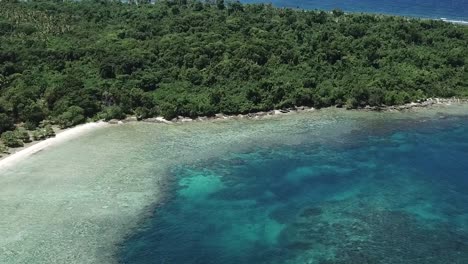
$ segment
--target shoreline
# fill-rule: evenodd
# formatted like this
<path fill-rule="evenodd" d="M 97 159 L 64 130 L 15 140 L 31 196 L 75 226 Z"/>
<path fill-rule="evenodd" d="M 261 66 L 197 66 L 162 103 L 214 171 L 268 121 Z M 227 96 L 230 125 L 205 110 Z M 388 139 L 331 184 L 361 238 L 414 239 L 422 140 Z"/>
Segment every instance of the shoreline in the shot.
<path fill-rule="evenodd" d="M 460 98 L 430 98 L 425 100 L 421 100 L 417 102 L 413 102 L 402 105 L 388 106 L 379 106 L 373 107 L 369 106 L 353 109 L 347 109 L 344 107 L 332 106 L 318 109 L 313 107 L 303 106 L 297 106 L 292 108 L 269 110 L 271 111 L 263 111 L 245 114 L 237 114 L 230 115 L 219 113 L 209 117 L 207 116 L 201 116 L 194 118 L 179 116 L 170 120 L 160 117 L 148 118 L 139 120 L 134 116 L 130 116 L 123 120 L 110 120 L 109 124 L 115 124 L 131 122 L 146 122 L 151 123 L 174 124 L 193 122 L 199 122 L 223 120 L 236 119 L 258 119 L 293 113 L 316 111 L 321 109 L 334 108 L 340 108 L 345 109 L 348 111 L 359 111 L 382 112 L 404 111 L 419 108 L 428 108 L 436 106 L 441 106 L 455 104 L 468 104 L 468 99 Z"/>
<path fill-rule="evenodd" d="M 464 20 L 457 20 L 451 19 L 441 18 L 440 20 L 444 22 L 455 24 L 459 25 L 468 26 L 468 21 Z"/>
<path fill-rule="evenodd" d="M 468 26 L 468 21 L 466 18 L 458 17 L 443 17 L 443 15 L 434 15 L 430 16 L 426 15 L 410 14 L 401 13 L 403 14 L 396 13 L 379 11 L 365 10 L 348 10 L 339 7 L 335 9 L 343 11 L 347 15 L 370 15 L 378 17 L 397 17 L 401 18 L 421 20 L 434 21 L 440 21 L 451 24 L 464 26 Z M 320 7 L 316 8 L 306 7 L 293 6 L 283 5 L 273 5 L 277 8 L 284 9 L 292 9 L 297 11 L 310 12 L 322 11 L 331 14 L 334 12 L 331 8 L 326 8 Z M 253 2 L 251 3 L 244 3 L 247 4 L 258 4 L 261 2 Z"/>
<path fill-rule="evenodd" d="M 468 26 L 468 21 L 466 18 L 458 17 L 449 17 L 449 18 L 438 15 L 427 16 L 414 14 L 405 14 L 391 13 L 379 11 L 365 10 L 349 10 L 338 8 L 338 10 L 342 10 L 346 15 L 350 15 L 363 14 L 376 16 L 381 17 L 379 16 L 390 17 L 399 17 L 409 19 L 425 20 L 440 21 L 457 25 Z M 332 14 L 333 10 L 329 8 L 316 8 L 293 6 L 289 6 L 275 5 L 275 7 L 284 9 L 288 9 L 288 8 L 296 10 L 308 12 L 311 11 L 323 11 Z M 246 3 L 249 4 L 259 4 L 257 3 Z"/>
<path fill-rule="evenodd" d="M 83 124 L 70 128 L 57 131 L 56 136 L 39 141 L 34 141 L 30 143 L 25 144 L 25 146 L 20 148 L 10 148 L 9 153 L 5 153 L 0 159 L 0 170 L 7 168 L 26 158 L 39 152 L 45 149 L 70 140 L 83 134 L 96 129 L 109 125 L 108 123 L 101 121 L 96 122 L 92 122 Z"/>
<path fill-rule="evenodd" d="M 219 113 L 212 116 L 201 116 L 194 118 L 179 116 L 170 120 L 165 119 L 161 116 L 139 120 L 134 116 L 130 116 L 122 120 L 113 119 L 106 122 L 101 120 L 94 122 L 86 123 L 70 128 L 62 130 L 58 130 L 55 137 L 50 138 L 40 141 L 35 141 L 25 144 L 25 146 L 20 148 L 10 148 L 8 153 L 4 153 L 0 160 L 0 170 L 7 168 L 28 157 L 45 149 L 70 140 L 92 130 L 110 125 L 116 125 L 133 122 L 141 122 L 171 125 L 181 124 L 191 122 L 211 122 L 227 120 L 254 119 L 262 119 L 283 116 L 289 114 L 317 111 L 321 109 L 305 106 L 291 108 L 271 110 L 245 114 L 229 115 Z M 417 102 L 412 102 L 404 105 L 372 107 L 368 106 L 362 108 L 350 109 L 335 106 L 323 108 L 323 109 L 332 108 L 341 108 L 350 111 L 390 112 L 401 111 L 405 111 L 418 108 L 429 108 L 437 106 L 441 106 L 455 104 L 468 104 L 468 99 L 454 98 L 431 98 Z"/>

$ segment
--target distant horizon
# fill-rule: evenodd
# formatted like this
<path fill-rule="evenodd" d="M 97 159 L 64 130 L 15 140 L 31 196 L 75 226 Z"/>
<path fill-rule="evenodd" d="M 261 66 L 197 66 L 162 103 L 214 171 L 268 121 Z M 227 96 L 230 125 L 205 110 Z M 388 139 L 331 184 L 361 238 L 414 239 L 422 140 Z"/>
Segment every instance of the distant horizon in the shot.
<path fill-rule="evenodd" d="M 368 0 L 361 0 L 357 1 L 349 0 L 294 0 L 290 1 L 282 0 L 271 0 L 267 1 L 257 0 L 241 0 L 242 3 L 252 4 L 255 3 L 270 3 L 277 7 L 285 7 L 306 9 L 313 10 L 313 9 L 326 10 L 340 9 L 346 12 L 359 13 L 368 13 L 394 15 L 420 18 L 441 19 L 451 22 L 468 22 L 468 2 L 461 0 L 440 1 L 432 0 L 427 1 L 421 0 L 398 0 L 385 3 Z"/>

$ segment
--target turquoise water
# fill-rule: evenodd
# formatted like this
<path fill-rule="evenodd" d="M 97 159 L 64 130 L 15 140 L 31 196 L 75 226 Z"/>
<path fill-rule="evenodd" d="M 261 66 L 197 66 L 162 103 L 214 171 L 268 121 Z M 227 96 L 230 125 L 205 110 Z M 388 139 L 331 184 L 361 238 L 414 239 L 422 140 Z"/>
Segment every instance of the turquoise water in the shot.
<path fill-rule="evenodd" d="M 351 12 L 362 12 L 379 13 L 397 15 L 428 18 L 445 18 L 455 20 L 463 20 L 468 21 L 468 1 L 464 0 L 398 0 L 386 1 L 364 0 L 278 0 L 272 0 L 267 1 L 277 6 L 284 7 L 311 9 L 316 9 L 331 10 L 337 8 Z M 242 2 L 251 3 L 261 3 L 266 1 L 256 0 L 245 0 Z"/>
<path fill-rule="evenodd" d="M 304 118 L 302 126 L 295 124 L 294 130 L 277 138 L 276 143 L 262 144 L 253 143 L 251 148 L 227 151 L 224 155 L 187 163 L 179 163 L 170 170 L 170 188 L 166 201 L 154 208 L 151 216 L 141 223 L 141 227 L 122 244 L 120 256 L 121 263 L 182 263 L 186 264 L 233 263 L 412 263 L 468 263 L 468 150 L 468 117 L 441 114 L 433 118 L 394 118 L 356 121 L 358 125 L 336 137 L 316 132 L 321 129 L 311 125 Z M 281 144 L 292 135 L 301 140 L 295 144 Z M 352 122 L 346 116 L 336 123 Z"/>

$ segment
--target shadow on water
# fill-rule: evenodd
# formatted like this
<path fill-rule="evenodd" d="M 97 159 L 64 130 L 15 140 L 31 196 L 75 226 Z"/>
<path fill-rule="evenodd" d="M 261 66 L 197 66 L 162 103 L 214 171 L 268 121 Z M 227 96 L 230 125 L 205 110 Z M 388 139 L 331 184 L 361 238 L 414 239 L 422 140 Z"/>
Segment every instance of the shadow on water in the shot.
<path fill-rule="evenodd" d="M 433 121 L 418 120 L 418 122 L 401 120 L 391 123 L 384 122 L 371 124 L 372 129 L 354 131 L 327 145 L 307 142 L 299 146 L 277 146 L 228 155 L 195 164 L 183 165 L 173 169 L 174 184 L 171 199 L 163 206 L 156 209 L 153 217 L 147 220 L 142 230 L 128 239 L 122 249 L 121 262 L 128 263 L 348 263 L 468 263 L 468 196 L 465 191 L 468 186 L 468 119 L 459 117 L 449 117 Z"/>

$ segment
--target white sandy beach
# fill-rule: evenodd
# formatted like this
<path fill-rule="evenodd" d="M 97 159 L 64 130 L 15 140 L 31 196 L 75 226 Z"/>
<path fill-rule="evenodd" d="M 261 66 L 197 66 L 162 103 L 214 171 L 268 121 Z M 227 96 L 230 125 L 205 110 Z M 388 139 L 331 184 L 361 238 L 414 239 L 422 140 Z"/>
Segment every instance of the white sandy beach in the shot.
<path fill-rule="evenodd" d="M 29 156 L 34 154 L 47 148 L 67 141 L 77 137 L 85 133 L 108 125 L 108 123 L 101 121 L 97 122 L 93 122 L 84 124 L 71 128 L 59 131 L 55 137 L 46 139 L 47 140 L 33 142 L 18 151 L 15 152 L 0 159 L 0 170 L 8 167 Z"/>

